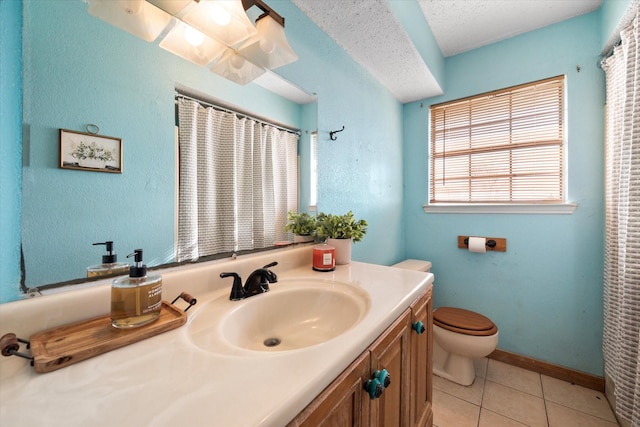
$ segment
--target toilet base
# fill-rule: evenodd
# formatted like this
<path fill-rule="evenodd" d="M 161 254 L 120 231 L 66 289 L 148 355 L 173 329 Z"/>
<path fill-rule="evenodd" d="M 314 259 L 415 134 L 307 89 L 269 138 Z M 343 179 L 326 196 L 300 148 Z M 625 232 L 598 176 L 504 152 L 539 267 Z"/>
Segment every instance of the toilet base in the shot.
<path fill-rule="evenodd" d="M 473 359 L 468 358 L 452 354 L 449 354 L 443 366 L 444 367 L 436 366 L 434 362 L 433 373 L 438 376 L 461 385 L 466 386 L 472 385 L 475 379 L 475 371 Z"/>
<path fill-rule="evenodd" d="M 461 385 L 468 386 L 472 384 L 475 378 L 474 359 L 485 357 L 495 350 L 498 342 L 498 331 L 494 335 L 484 336 L 472 336 L 450 331 L 433 324 L 434 337 L 433 342 L 433 373 L 439 376 Z"/>

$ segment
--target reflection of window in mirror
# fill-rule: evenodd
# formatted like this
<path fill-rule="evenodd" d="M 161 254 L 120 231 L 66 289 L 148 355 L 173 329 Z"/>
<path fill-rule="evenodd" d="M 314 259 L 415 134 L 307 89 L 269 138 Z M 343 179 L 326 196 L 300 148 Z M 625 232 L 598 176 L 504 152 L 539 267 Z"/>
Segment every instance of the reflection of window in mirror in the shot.
<path fill-rule="evenodd" d="M 178 95 L 179 154 L 178 261 L 192 261 L 206 257 L 267 248 L 288 239 L 284 228 L 289 210 L 297 210 L 298 198 L 298 166 L 297 159 L 299 132 L 289 129 L 234 111 L 191 98 Z"/>
<path fill-rule="evenodd" d="M 177 254 L 178 242 L 179 206 L 179 185 L 180 159 L 179 136 L 178 113 L 176 102 L 175 113 L 174 141 L 175 143 L 174 160 L 175 158 L 174 169 L 176 179 L 174 181 L 174 227 L 173 250 L 172 254 Z"/>
<path fill-rule="evenodd" d="M 318 178 L 317 167 L 318 152 L 317 135 L 317 131 L 311 133 L 310 142 L 310 191 L 308 211 L 317 211 L 317 182 Z"/>

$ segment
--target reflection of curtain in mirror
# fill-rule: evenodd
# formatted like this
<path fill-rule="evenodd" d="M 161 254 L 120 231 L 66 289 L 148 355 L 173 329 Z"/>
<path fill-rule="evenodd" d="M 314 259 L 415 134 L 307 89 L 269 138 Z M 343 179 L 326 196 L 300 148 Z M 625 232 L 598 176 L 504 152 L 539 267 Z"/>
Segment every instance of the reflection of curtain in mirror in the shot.
<path fill-rule="evenodd" d="M 285 226 L 287 210 L 297 210 L 297 147 L 298 135 L 248 118 L 241 118 L 232 113 L 204 106 L 193 100 L 178 98 L 180 163 L 178 239 L 178 261 L 194 260 L 207 255 L 269 247 L 279 240 L 286 240 Z"/>
<path fill-rule="evenodd" d="M 603 68 L 606 73 L 606 92 L 607 104 L 606 127 L 605 225 L 604 304 L 604 323 L 603 346 L 606 374 L 613 380 L 617 414 L 630 422 L 632 426 L 640 426 L 640 64 L 640 13 L 636 4 L 635 20 L 621 34 L 621 44 L 614 51 L 612 56 L 603 61 Z"/>

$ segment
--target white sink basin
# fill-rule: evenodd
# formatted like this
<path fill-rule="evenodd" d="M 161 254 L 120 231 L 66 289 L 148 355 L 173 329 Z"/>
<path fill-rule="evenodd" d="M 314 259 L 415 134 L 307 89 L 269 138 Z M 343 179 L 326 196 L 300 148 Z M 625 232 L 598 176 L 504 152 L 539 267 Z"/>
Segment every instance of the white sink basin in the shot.
<path fill-rule="evenodd" d="M 228 301 L 228 294 L 213 300 L 199 311 L 190 322 L 188 329 L 189 336 L 193 343 L 206 350 L 224 354 L 233 354 L 243 350 L 254 352 L 275 352 L 305 348 L 328 341 L 342 334 L 360 322 L 369 310 L 370 300 L 367 292 L 356 285 L 332 281 L 306 279 L 283 279 L 271 285 L 269 292 L 251 297 L 241 301 Z"/>

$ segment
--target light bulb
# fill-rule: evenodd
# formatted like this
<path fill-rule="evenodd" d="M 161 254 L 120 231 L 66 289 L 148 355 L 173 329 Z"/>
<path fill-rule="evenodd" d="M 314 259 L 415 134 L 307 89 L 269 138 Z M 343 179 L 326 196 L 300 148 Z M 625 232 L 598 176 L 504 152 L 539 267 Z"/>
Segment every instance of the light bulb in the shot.
<path fill-rule="evenodd" d="M 233 68 L 237 69 L 241 69 L 244 65 L 245 59 L 241 56 L 237 54 L 234 54 L 230 59 L 230 64 Z"/>
<path fill-rule="evenodd" d="M 185 29 L 184 34 L 185 38 L 189 44 L 196 47 L 202 45 L 204 39 L 204 35 L 199 31 L 192 27 L 188 26 Z"/>
<path fill-rule="evenodd" d="M 221 6 L 215 2 L 213 3 L 209 3 L 209 13 L 211 18 L 217 25 L 224 26 L 228 25 L 231 21 L 231 14 Z"/>
<path fill-rule="evenodd" d="M 275 49 L 275 43 L 271 40 L 263 38 L 259 41 L 259 45 L 261 49 L 261 50 L 268 54 L 271 54 Z"/>

